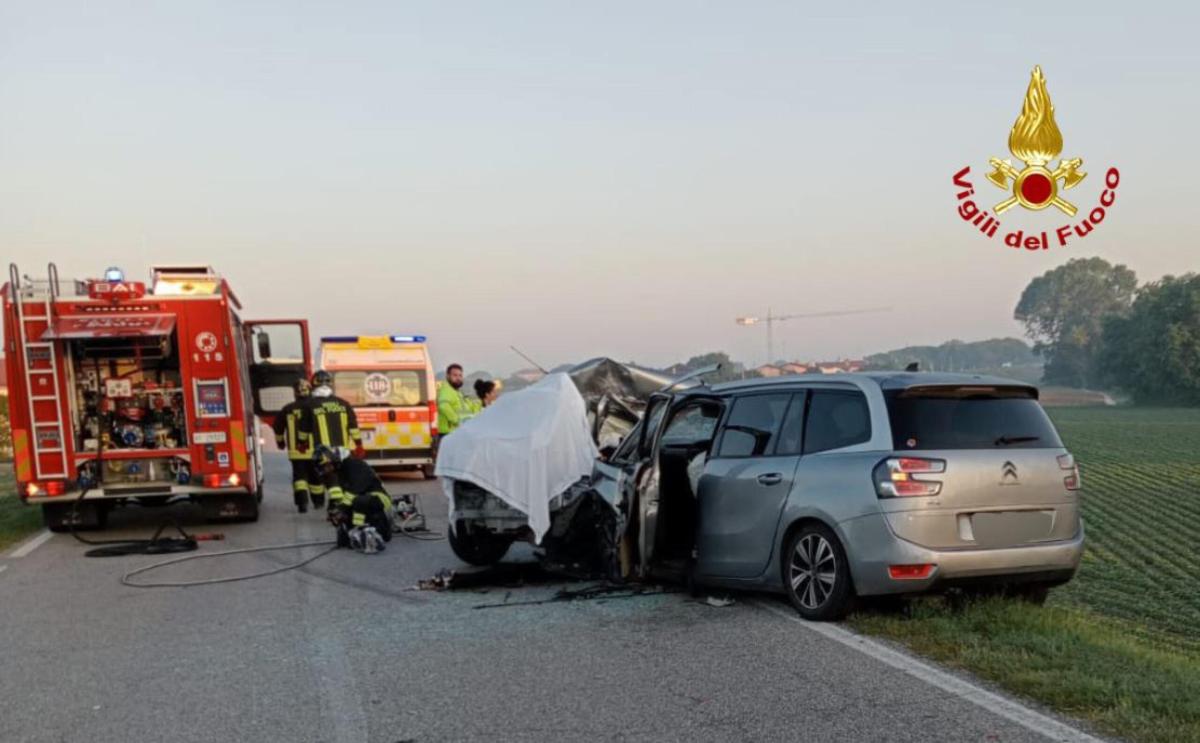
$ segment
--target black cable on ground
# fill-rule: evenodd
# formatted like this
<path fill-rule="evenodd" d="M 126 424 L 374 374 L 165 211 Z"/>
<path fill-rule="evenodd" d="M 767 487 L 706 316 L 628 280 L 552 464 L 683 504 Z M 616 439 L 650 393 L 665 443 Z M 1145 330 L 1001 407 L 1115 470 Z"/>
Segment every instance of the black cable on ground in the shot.
<path fill-rule="evenodd" d="M 151 564 L 125 573 L 120 581 L 123 585 L 140 588 L 171 587 L 187 587 L 237 582 L 273 575 L 302 567 L 338 549 L 336 541 L 327 540 L 237 549 L 179 557 Z M 328 546 L 328 548 L 315 555 L 298 562 L 264 571 L 239 576 L 183 581 L 135 582 L 131 580 L 134 576 L 164 567 L 189 561 L 233 555 L 301 548 L 312 546 Z"/>
<path fill-rule="evenodd" d="M 81 536 L 77 531 L 75 523 L 78 518 L 78 507 L 91 488 L 83 488 L 80 494 L 73 502 L 68 524 L 71 535 L 78 541 L 95 548 L 85 552 L 85 557 L 111 557 L 142 554 L 151 555 L 195 551 L 198 547 L 197 538 L 185 532 L 178 522 L 162 522 L 150 539 L 119 539 L 91 540 Z M 180 536 L 176 537 L 163 537 L 162 532 L 172 525 Z M 206 538 L 224 538 L 219 535 L 210 535 Z"/>

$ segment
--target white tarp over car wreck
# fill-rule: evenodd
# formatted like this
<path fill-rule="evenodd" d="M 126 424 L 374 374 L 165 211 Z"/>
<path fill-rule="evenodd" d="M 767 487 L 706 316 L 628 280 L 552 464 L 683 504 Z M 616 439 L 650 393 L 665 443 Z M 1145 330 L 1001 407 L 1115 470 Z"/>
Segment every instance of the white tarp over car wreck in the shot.
<path fill-rule="evenodd" d="M 598 451 L 591 437 L 585 402 L 569 375 L 555 372 L 530 387 L 501 395 L 496 402 L 440 440 L 435 471 L 453 505 L 453 480 L 467 480 L 528 515 L 528 523 L 539 543 L 550 526 L 549 501 L 580 479 L 591 474 Z"/>

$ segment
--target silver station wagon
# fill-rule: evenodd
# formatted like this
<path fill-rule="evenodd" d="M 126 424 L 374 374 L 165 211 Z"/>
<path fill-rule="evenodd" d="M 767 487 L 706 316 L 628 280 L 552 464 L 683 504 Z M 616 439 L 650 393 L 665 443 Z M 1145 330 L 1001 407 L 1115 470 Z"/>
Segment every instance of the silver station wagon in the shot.
<path fill-rule="evenodd" d="M 642 574 L 673 573 L 697 584 L 784 592 L 802 616 L 819 621 L 843 616 L 858 597 L 912 594 L 954 587 L 1013 595 L 1040 603 L 1050 588 L 1072 579 L 1080 562 L 1085 537 L 1079 511 L 1080 473 L 1039 402 L 1036 387 L 999 378 L 957 374 L 897 372 L 774 378 L 653 394 L 639 425 L 595 469 L 591 485 L 611 503 L 629 503 L 625 556 Z"/>

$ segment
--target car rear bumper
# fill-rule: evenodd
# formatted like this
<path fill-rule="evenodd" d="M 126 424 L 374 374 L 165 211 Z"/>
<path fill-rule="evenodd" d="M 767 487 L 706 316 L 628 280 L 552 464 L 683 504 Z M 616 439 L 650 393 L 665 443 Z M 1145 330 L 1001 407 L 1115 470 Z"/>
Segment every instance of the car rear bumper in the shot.
<path fill-rule="evenodd" d="M 891 532 L 882 516 L 871 515 L 851 520 L 840 525 L 847 541 L 845 546 L 858 595 L 872 595 L 925 592 L 958 584 L 1039 580 L 1061 583 L 1071 579 L 1080 564 L 1084 545 L 1084 528 L 1081 520 L 1077 533 L 1070 539 L 1008 548 L 964 550 L 933 550 L 905 541 Z M 935 566 L 927 577 L 918 579 L 893 579 L 888 572 L 891 565 L 927 565 Z"/>

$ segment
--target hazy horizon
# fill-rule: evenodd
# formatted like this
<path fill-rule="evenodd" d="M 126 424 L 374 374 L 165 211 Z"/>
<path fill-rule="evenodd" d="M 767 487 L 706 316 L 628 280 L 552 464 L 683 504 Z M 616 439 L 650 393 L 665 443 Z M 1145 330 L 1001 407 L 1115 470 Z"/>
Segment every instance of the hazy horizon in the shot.
<path fill-rule="evenodd" d="M 776 357 L 822 360 L 947 341 L 1025 336 L 1011 314 L 1028 280 L 1074 257 L 1097 256 L 1132 267 L 1141 282 L 1200 269 L 1195 219 L 1197 151 L 1184 135 L 1200 128 L 1194 7 L 1142 5 L 1136 15 L 1092 3 L 966 8 L 956 5 L 830 7 L 816 15 L 788 2 L 706 6 L 691 4 L 212 3 L 181 5 L 6 2 L 0 7 L 0 245 L 23 272 L 39 276 L 53 259 L 64 277 L 96 275 L 112 264 L 141 279 L 155 262 L 206 262 L 228 277 L 250 317 L 307 316 L 316 334 L 424 333 L 440 367 L 452 361 L 501 375 L 525 366 L 512 343 L 546 366 L 603 355 L 657 367 L 719 349 L 754 367 L 765 359 L 765 329 L 737 327 L 734 317 L 891 306 L 889 313 L 789 322 L 776 327 Z M 1067 247 L 1032 254 L 983 238 L 957 215 L 952 175 L 967 164 L 982 205 L 990 207 L 1005 195 L 984 181 L 988 157 L 1008 158 L 1007 140 L 1035 63 L 1043 68 L 1064 141 L 1062 157 L 1082 157 L 1088 178 L 1068 194 L 1082 214 L 1009 211 L 1003 228 L 1041 231 L 1076 222 L 1097 203 L 1108 166 L 1122 170 L 1116 203 L 1093 233 Z"/>

